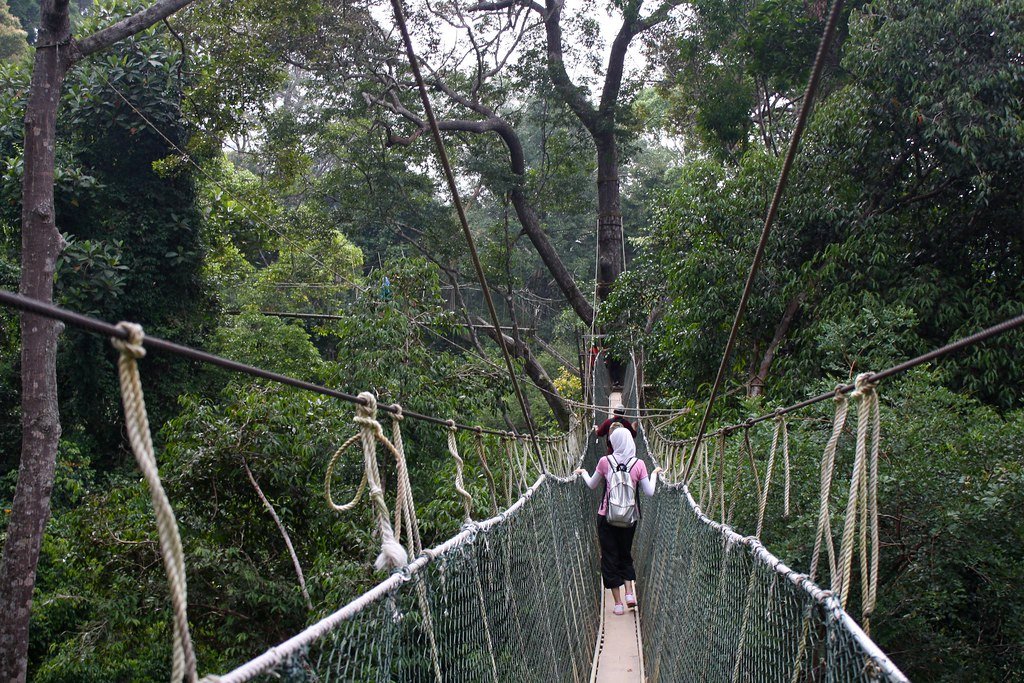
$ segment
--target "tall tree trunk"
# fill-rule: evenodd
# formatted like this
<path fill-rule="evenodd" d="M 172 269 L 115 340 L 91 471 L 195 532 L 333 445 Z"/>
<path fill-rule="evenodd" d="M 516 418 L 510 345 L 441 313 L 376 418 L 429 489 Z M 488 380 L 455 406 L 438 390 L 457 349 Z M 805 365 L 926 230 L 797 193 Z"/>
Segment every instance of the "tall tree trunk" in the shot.
<path fill-rule="evenodd" d="M 21 314 L 22 448 L 18 479 L 0 567 L 0 681 L 24 681 L 27 676 L 29 625 L 38 559 L 45 528 L 49 518 L 57 449 L 61 432 L 57 395 L 56 361 L 57 343 L 62 326 L 43 317 Z M 40 21 L 33 72 L 25 115 L 22 211 L 22 261 L 20 293 L 46 303 L 52 302 L 54 271 L 64 242 L 55 226 L 54 179 L 57 113 L 65 76 L 76 62 L 150 26 L 188 4 L 193 0 L 158 0 L 141 11 L 103 29 L 78 42 L 72 40 L 69 16 L 69 0 L 42 0 L 40 8 Z"/>
<path fill-rule="evenodd" d="M 29 624 L 37 564 L 44 531 L 49 518 L 57 447 L 61 431 L 57 400 L 56 356 L 57 340 L 62 327 L 58 322 L 28 314 L 21 314 L 22 444 L 19 472 L 0 572 L 0 681 L 25 681 L 27 674 Z M 70 36 L 67 0 L 43 2 L 35 62 L 25 117 L 23 205 L 22 210 L 22 261 L 20 293 L 43 302 L 52 302 L 54 270 L 63 242 L 55 226 L 53 182 L 54 178 L 56 117 L 62 84 L 68 68 L 67 50 L 63 49 Z"/>
<path fill-rule="evenodd" d="M 597 152 L 598 230 L 598 271 L 597 296 L 600 301 L 606 300 L 616 279 L 624 270 L 623 222 L 621 211 L 618 147 L 613 132 L 608 132 L 594 136 Z"/>
<path fill-rule="evenodd" d="M 798 312 L 808 295 L 807 291 L 801 291 L 788 302 L 784 312 L 757 370 L 748 384 L 748 396 L 753 397 L 760 396 L 763 392 L 763 387 L 775 356 L 778 350 L 792 326 Z"/>

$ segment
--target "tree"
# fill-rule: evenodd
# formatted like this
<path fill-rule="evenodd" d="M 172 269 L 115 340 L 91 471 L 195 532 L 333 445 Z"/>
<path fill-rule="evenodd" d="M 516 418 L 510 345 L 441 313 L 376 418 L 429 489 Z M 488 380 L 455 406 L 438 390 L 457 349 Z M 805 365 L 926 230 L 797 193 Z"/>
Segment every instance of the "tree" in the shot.
<path fill-rule="evenodd" d="M 440 128 L 446 132 L 496 136 L 505 149 L 504 184 L 490 183 L 495 194 L 508 196 L 520 224 L 574 312 L 589 326 L 593 318 L 592 306 L 554 248 L 530 193 L 528 157 L 517 127 L 516 102 L 508 87 L 530 88 L 540 80 L 550 84 L 549 94 L 576 117 L 590 138 L 595 156 L 599 242 L 598 295 L 603 301 L 623 266 L 620 172 L 624 117 L 632 91 L 624 86 L 625 58 L 634 39 L 665 23 L 678 2 L 663 2 L 647 12 L 643 0 L 634 0 L 621 9 L 622 23 L 612 46 L 599 101 L 595 104 L 584 94 L 586 89 L 573 81 L 565 65 L 563 3 L 552 0 L 545 6 L 524 0 L 505 0 L 495 3 L 482 3 L 465 10 L 455 5 L 434 6 L 417 15 L 460 32 L 460 46 L 470 45 L 465 55 L 446 54 L 433 59 L 421 59 L 426 68 L 430 87 L 439 94 Z M 426 130 L 426 121 L 408 101 L 414 94 L 399 48 L 378 34 L 367 49 L 372 58 L 362 61 L 357 54 L 346 61 L 346 90 L 359 83 L 364 99 L 378 108 L 376 116 L 388 132 L 388 145 L 412 145 Z M 425 41 L 434 40 L 437 25 L 421 26 Z M 548 68 L 539 72 L 532 67 L 535 59 L 543 60 Z M 536 28 L 543 28 L 542 46 L 534 43 Z M 595 28 L 583 26 L 582 33 Z"/>
<path fill-rule="evenodd" d="M 1022 153 L 1019 49 L 1021 22 L 1009 18 L 1007 6 L 983 0 L 955 6 L 889 1 L 873 3 L 851 15 L 850 33 L 843 48 L 842 81 L 824 96 L 807 131 L 740 337 L 732 373 L 735 389 L 754 395 L 767 392 L 776 401 L 799 397 L 806 387 L 793 380 L 835 373 L 842 377 L 919 353 L 1018 313 L 1022 295 L 1019 274 L 1023 256 L 1018 221 L 1024 202 L 1014 162 Z M 613 307 L 639 332 L 654 317 L 650 342 L 652 380 L 682 397 L 713 376 L 739 293 L 740 273 L 745 272 L 779 162 L 768 145 L 750 145 L 740 153 L 687 163 L 682 182 L 663 197 L 666 210 L 646 241 L 648 247 Z M 955 358 L 947 367 L 949 386 L 969 388 L 977 396 L 1005 407 L 1019 405 L 1021 391 L 1001 379 L 1019 373 L 1019 341 L 1011 337 L 973 352 L 968 363 Z"/>
<path fill-rule="evenodd" d="M 56 354 L 61 325 L 54 321 L 24 314 L 21 321 L 22 362 L 22 451 L 17 484 L 0 574 L 0 679 L 24 681 L 27 667 L 28 629 L 39 549 L 49 515 L 57 445 L 61 431 L 57 400 Z M 55 225 L 54 180 L 57 112 L 64 79 L 70 69 L 84 59 L 156 23 L 189 4 L 192 0 L 158 0 L 154 4 L 86 37 L 77 40 L 72 35 L 69 0 L 44 0 L 39 8 L 41 17 L 25 121 L 24 179 L 22 201 L 22 264 L 20 293 L 43 302 L 52 302 L 54 271 L 64 242 Z"/>

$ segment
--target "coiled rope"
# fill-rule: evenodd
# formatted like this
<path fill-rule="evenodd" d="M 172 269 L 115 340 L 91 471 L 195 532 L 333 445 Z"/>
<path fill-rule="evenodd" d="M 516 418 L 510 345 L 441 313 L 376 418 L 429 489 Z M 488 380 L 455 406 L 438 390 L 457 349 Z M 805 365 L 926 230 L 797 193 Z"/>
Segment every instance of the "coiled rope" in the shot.
<path fill-rule="evenodd" d="M 784 465 L 784 496 L 783 507 L 785 516 L 790 515 L 790 468 L 788 427 L 784 416 L 780 412 L 776 417 L 776 422 L 772 440 L 771 448 L 766 468 L 766 476 L 763 490 L 759 502 L 757 523 L 755 536 L 760 538 L 762 534 L 768 496 L 778 449 L 781 440 Z"/>
<path fill-rule="evenodd" d="M 846 512 L 841 546 L 839 572 L 833 577 L 832 590 L 839 595 L 844 610 L 850 591 L 852 576 L 852 557 L 854 550 L 855 532 L 859 526 L 859 549 L 861 576 L 862 623 L 865 631 L 869 633 L 869 620 L 875 606 L 877 593 L 879 546 L 877 487 L 878 483 L 878 461 L 880 446 L 880 415 L 878 394 L 869 372 L 856 377 L 856 390 L 852 395 L 858 402 L 858 421 L 855 457 Z M 870 527 L 870 557 L 867 536 Z"/>
<path fill-rule="evenodd" d="M 408 554 L 396 537 L 396 527 L 400 533 L 400 521 L 403 516 L 410 519 L 413 514 L 404 509 L 412 504 L 407 474 L 404 478 L 401 473 L 405 468 L 405 457 L 384 434 L 381 426 L 376 417 L 377 405 L 376 398 L 370 391 L 359 394 L 362 403 L 356 405 L 356 414 L 353 420 L 361 430 L 344 442 L 332 456 L 325 475 L 325 496 L 330 507 L 339 512 L 345 512 L 355 507 L 361 499 L 363 491 L 368 487 L 381 540 L 381 551 L 374 564 L 377 570 L 402 567 L 408 563 Z M 339 505 L 334 502 L 331 493 L 331 481 L 335 465 L 345 451 L 358 440 L 362 440 L 364 465 L 361 481 L 352 499 L 347 504 Z M 389 520 L 389 513 L 381 484 L 376 452 L 378 442 L 384 444 L 399 464 L 399 491 L 396 499 L 395 529 Z M 410 522 L 408 534 L 413 535 L 412 527 Z"/>
<path fill-rule="evenodd" d="M 465 511 L 465 521 L 468 522 L 472 521 L 472 517 L 473 499 L 471 494 L 465 489 L 463 473 L 464 467 L 464 460 L 459 454 L 457 441 L 456 439 L 457 429 L 454 423 L 450 421 L 447 442 L 449 451 L 456 463 L 455 489 L 463 500 Z"/>

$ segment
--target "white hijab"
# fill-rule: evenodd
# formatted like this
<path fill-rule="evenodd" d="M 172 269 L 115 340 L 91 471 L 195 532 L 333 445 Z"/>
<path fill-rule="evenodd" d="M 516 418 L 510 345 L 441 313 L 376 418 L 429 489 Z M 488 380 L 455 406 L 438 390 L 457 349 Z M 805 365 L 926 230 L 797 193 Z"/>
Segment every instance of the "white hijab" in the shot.
<path fill-rule="evenodd" d="M 612 454 L 617 462 L 621 464 L 625 464 L 636 455 L 636 450 L 634 440 L 628 429 L 623 426 L 612 431 L 609 436 L 613 449 Z"/>

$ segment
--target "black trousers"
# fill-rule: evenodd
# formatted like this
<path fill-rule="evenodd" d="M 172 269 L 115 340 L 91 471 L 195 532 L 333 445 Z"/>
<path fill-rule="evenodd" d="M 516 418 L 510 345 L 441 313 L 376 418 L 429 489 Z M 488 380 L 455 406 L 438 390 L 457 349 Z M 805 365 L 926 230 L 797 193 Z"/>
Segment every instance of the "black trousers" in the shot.
<path fill-rule="evenodd" d="M 636 527 L 619 527 L 608 524 L 604 516 L 598 516 L 598 534 L 601 551 L 601 570 L 604 587 L 609 589 L 622 587 L 625 581 L 635 581 L 635 572 L 631 551 Z"/>

